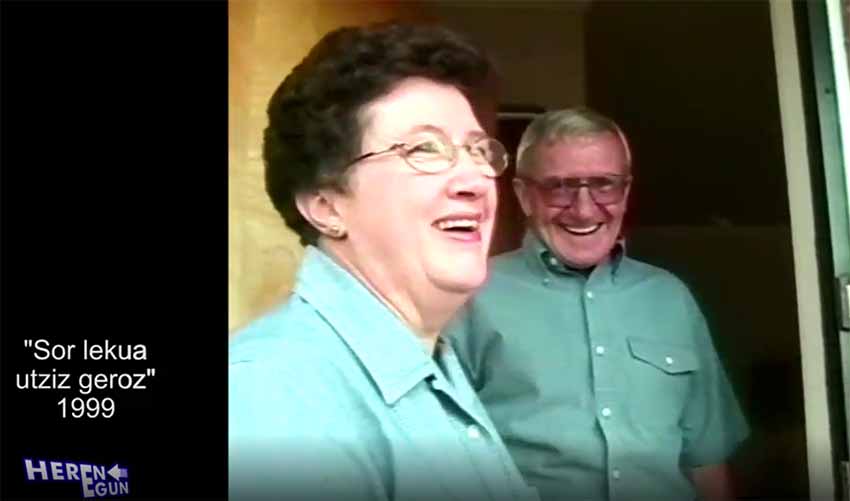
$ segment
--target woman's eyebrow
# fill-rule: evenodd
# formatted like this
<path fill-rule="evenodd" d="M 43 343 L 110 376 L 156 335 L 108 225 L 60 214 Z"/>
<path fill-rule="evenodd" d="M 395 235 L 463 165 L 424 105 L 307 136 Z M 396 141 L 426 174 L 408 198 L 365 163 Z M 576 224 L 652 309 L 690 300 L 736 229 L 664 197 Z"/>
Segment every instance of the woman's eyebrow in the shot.
<path fill-rule="evenodd" d="M 489 137 L 489 134 L 482 130 L 474 130 L 466 134 L 466 139 L 468 140 L 475 139 L 479 139 Z"/>
<path fill-rule="evenodd" d="M 409 129 L 405 134 L 406 135 L 414 134 L 421 132 L 436 132 L 446 134 L 446 132 L 441 128 L 431 124 L 418 124 Z"/>
<path fill-rule="evenodd" d="M 442 134 L 450 138 L 450 134 L 442 128 L 432 124 L 419 124 L 412 127 L 405 133 L 402 135 L 409 135 L 424 132 L 434 132 Z M 474 130 L 469 132 L 465 136 L 465 140 L 478 139 L 489 136 L 484 130 Z"/>

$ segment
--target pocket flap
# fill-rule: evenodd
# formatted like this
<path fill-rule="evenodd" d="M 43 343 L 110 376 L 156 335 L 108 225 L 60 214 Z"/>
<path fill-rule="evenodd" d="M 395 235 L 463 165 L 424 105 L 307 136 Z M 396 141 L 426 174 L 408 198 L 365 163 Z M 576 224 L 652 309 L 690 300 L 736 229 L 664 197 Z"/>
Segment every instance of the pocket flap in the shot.
<path fill-rule="evenodd" d="M 633 357 L 642 361 L 648 363 L 669 374 L 675 374 L 691 372 L 699 369 L 699 361 L 693 349 L 681 346 L 635 338 L 629 338 L 628 342 L 631 353 Z"/>

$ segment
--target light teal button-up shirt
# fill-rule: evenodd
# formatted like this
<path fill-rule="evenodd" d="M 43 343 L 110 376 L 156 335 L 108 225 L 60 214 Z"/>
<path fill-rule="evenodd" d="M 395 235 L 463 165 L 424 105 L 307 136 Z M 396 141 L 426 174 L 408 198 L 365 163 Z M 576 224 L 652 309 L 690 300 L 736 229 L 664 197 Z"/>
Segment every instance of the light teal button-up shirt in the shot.
<path fill-rule="evenodd" d="M 694 500 L 695 491 L 685 472 L 694 467 L 723 463 L 748 433 L 748 428 L 714 348 L 704 317 L 685 285 L 668 272 L 617 253 L 606 263 L 596 267 L 587 278 L 563 266 L 536 237 L 528 234 L 522 249 L 492 259 L 489 281 L 448 333 L 479 395 L 526 480 L 538 489 L 542 499 L 647 500 Z"/>
<path fill-rule="evenodd" d="M 231 499 L 357 500 L 457 500 L 536 499 L 536 492 L 525 484 L 463 372 L 449 344 L 440 342 L 433 358 L 409 328 L 357 280 L 316 247 L 308 247 L 292 296 L 284 306 L 255 322 L 236 336 L 230 347 L 229 398 L 229 486 Z"/>

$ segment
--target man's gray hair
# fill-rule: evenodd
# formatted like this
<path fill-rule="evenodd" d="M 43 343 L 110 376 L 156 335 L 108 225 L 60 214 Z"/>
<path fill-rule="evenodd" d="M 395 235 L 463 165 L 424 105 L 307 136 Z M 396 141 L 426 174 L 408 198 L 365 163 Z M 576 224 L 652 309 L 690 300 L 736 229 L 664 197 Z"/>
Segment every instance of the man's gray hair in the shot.
<path fill-rule="evenodd" d="M 625 136 L 620 128 L 613 120 L 587 108 L 572 108 L 560 110 L 550 111 L 536 117 L 529 125 L 523 133 L 517 152 L 517 175 L 528 174 L 534 167 L 534 152 L 537 146 L 542 143 L 550 143 L 557 140 L 580 137 L 609 132 L 615 134 L 620 138 L 625 150 L 627 171 L 631 170 L 631 152 Z"/>

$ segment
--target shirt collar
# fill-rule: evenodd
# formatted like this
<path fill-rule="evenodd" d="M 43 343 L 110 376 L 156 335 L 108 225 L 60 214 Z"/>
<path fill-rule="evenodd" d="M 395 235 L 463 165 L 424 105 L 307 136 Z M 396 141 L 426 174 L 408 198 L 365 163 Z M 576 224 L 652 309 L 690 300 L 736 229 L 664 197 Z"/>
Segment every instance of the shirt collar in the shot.
<path fill-rule="evenodd" d="M 523 238 L 522 251 L 528 264 L 534 272 L 542 276 L 563 275 L 579 275 L 579 273 L 570 269 L 563 263 L 533 231 L 528 230 Z M 624 258 L 626 245 L 625 239 L 620 238 L 611 251 L 609 259 L 592 272 L 591 276 L 601 273 L 610 278 L 612 282 L 616 280 L 620 266 Z"/>
<path fill-rule="evenodd" d="M 436 365 L 414 333 L 379 299 L 364 285 L 326 253 L 313 246 L 308 246 L 293 291 L 314 307 L 317 311 L 331 326 L 363 365 L 377 386 L 385 402 L 391 406 L 418 383 L 431 375 L 436 375 Z"/>

